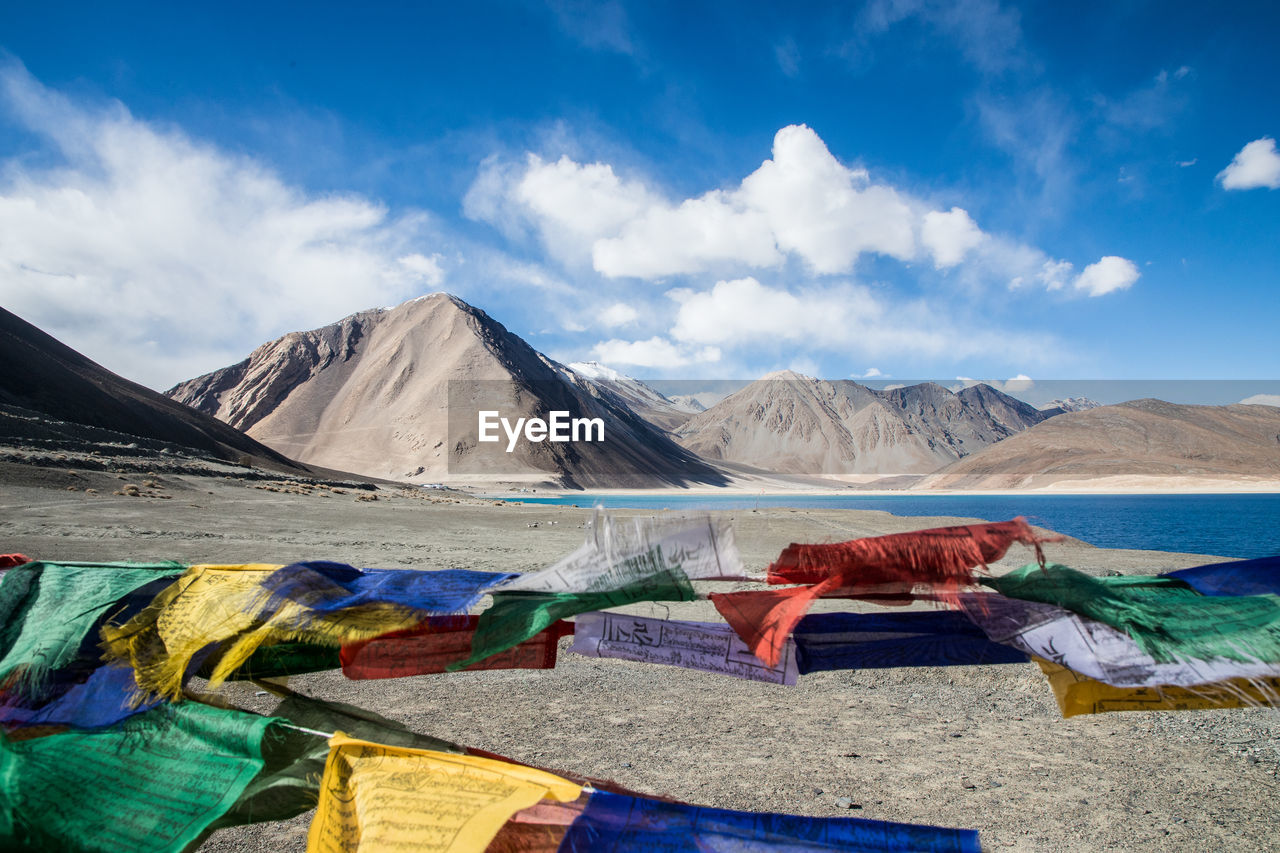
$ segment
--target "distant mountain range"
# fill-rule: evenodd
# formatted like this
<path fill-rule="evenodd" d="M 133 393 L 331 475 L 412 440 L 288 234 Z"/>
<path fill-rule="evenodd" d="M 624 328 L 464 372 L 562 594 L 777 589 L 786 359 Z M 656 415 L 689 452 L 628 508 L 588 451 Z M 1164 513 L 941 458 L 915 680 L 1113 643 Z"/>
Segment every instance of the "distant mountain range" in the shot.
<path fill-rule="evenodd" d="M 786 371 L 769 375 L 732 394 L 679 426 L 674 435 L 683 446 L 710 460 L 736 462 L 771 471 L 800 474 L 926 474 L 1041 422 L 1048 416 L 1029 405 L 985 385 L 974 385 L 956 393 L 931 382 L 889 390 L 875 390 L 849 380 L 825 381 Z"/>
<path fill-rule="evenodd" d="M 961 488 L 984 489 L 1026 488 L 1109 477 L 1139 478 L 1166 477 L 1229 481 L 1280 480 L 1280 408 L 1260 405 L 1196 406 L 1146 399 L 1063 414 L 937 471 L 920 481 L 917 488 Z"/>
<path fill-rule="evenodd" d="M 360 312 L 321 329 L 292 333 L 258 347 L 245 361 L 178 385 L 166 392 L 170 397 L 246 431 L 250 435 L 295 457 L 331 467 L 399 480 L 460 475 L 501 480 L 543 478 L 581 487 L 635 487 L 727 482 L 725 475 L 683 448 L 629 407 L 640 402 L 645 386 L 634 387 L 617 374 L 586 377 L 542 355 L 483 312 L 448 294 L 432 294 L 392 308 Z M 567 411 L 572 417 L 601 418 L 605 441 L 564 443 L 520 441 L 508 453 L 505 439 L 491 444 L 479 442 L 478 410 L 498 411 L 513 424 L 518 417 L 547 419 L 552 411 Z M 666 400 L 655 393 L 647 408 L 655 412 Z"/>
<path fill-rule="evenodd" d="M 1105 407 L 1084 398 L 1062 398 L 1040 411 L 986 384 L 952 391 L 933 382 L 879 391 L 848 380 L 824 381 L 790 372 L 774 373 L 739 389 L 705 410 L 694 397 L 668 398 L 644 383 L 595 362 L 562 365 L 542 355 L 483 312 L 448 294 L 432 294 L 393 308 L 359 312 L 320 329 L 292 333 L 258 347 L 244 361 L 175 386 L 165 397 L 116 375 L 0 308 L 0 441 L 42 444 L 137 442 L 154 450 L 182 449 L 214 459 L 302 473 L 344 471 L 395 480 L 539 481 L 584 488 L 724 485 L 753 473 L 793 476 L 910 475 L 915 488 L 1030 488 L 1108 478 L 1176 477 L 1215 482 L 1280 481 L 1280 408 L 1259 405 L 1191 406 L 1146 399 Z M 513 442 L 481 442 L 476 417 L 478 410 L 497 410 L 506 418 L 546 418 L 554 411 L 601 420 L 605 442 Z"/>

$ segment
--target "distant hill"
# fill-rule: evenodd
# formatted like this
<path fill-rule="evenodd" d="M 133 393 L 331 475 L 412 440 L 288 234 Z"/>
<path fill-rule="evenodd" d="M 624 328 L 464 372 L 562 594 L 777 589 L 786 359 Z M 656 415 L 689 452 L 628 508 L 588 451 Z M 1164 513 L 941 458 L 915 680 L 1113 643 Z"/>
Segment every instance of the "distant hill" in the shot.
<path fill-rule="evenodd" d="M 875 390 L 848 380 L 823 381 L 785 370 L 757 380 L 682 424 L 674 433 L 683 446 L 709 459 L 740 463 L 771 471 L 799 474 L 925 474 L 1043 421 L 1046 416 L 1032 407 L 986 385 L 976 385 L 955 393 L 932 382 L 885 391 Z"/>
<path fill-rule="evenodd" d="M 581 487 L 635 487 L 725 482 L 725 476 L 670 440 L 664 433 L 632 412 L 621 398 L 539 353 L 480 310 L 455 297 L 440 292 L 392 308 L 363 311 L 323 328 L 289 334 L 260 346 L 242 362 L 183 383 L 167 392 L 170 397 L 245 430 L 260 441 L 306 462 L 392 479 L 433 479 L 451 474 L 493 479 L 546 478 Z M 506 453 L 504 440 L 495 444 L 478 442 L 477 410 L 496 410 L 513 423 L 517 417 L 547 417 L 551 411 L 569 411 L 573 417 L 602 418 L 606 441 L 562 443 L 520 441 L 513 452 Z"/>
<path fill-rule="evenodd" d="M 1021 488 L 1110 477 L 1184 477 L 1215 480 L 1280 480 L 1280 409 L 1253 405 L 1201 406 L 1175 404 L 1150 398 L 1120 404 L 1061 414 L 925 477 L 916 488 Z"/>
<path fill-rule="evenodd" d="M 573 372 L 597 387 L 617 395 L 630 409 L 650 423 L 670 431 L 687 421 L 693 415 L 706 409 L 695 400 L 688 400 L 668 398 L 644 383 L 596 362 L 581 362 L 568 365 Z"/>
<path fill-rule="evenodd" d="M 267 467 L 284 471 L 310 473 L 309 469 L 226 424 L 113 373 L 6 310 L 0 311 L 0 437 L 12 441 L 72 442 L 114 440 L 118 442 L 144 442 L 160 448 L 182 449 L 223 461 Z"/>

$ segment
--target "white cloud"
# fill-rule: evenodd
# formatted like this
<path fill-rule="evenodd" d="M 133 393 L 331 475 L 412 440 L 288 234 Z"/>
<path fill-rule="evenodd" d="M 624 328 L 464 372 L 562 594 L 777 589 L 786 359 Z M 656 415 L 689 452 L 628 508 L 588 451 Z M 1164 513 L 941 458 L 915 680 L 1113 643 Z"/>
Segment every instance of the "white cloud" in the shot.
<path fill-rule="evenodd" d="M 872 367 L 858 375 L 857 373 L 851 374 L 851 378 L 860 379 L 868 379 L 886 377 L 878 368 Z"/>
<path fill-rule="evenodd" d="M 590 256 L 591 245 L 597 240 L 617 232 L 660 201 L 641 182 L 620 180 L 610 165 L 601 163 L 579 164 L 564 156 L 550 164 L 532 153 L 528 158 L 526 171 L 508 191 L 511 199 L 532 214 L 531 218 L 548 250 L 563 261 L 580 262 Z"/>
<path fill-rule="evenodd" d="M 1266 187 L 1272 189 L 1280 188 L 1280 155 L 1277 151 L 1275 139 L 1269 137 L 1263 137 L 1246 144 L 1235 156 L 1232 162 L 1218 174 L 1217 178 L 1225 190 L 1241 190 Z"/>
<path fill-rule="evenodd" d="M 1116 256 L 1105 256 L 1095 263 L 1088 265 L 1076 279 L 1073 286 L 1076 290 L 1085 292 L 1092 297 L 1101 296 L 1112 292 L 1129 288 L 1140 276 L 1138 269 L 1132 261 Z"/>
<path fill-rule="evenodd" d="M 598 240 L 592 248 L 593 266 L 599 272 L 610 277 L 628 276 L 650 279 L 705 271 L 710 267 L 723 264 L 743 264 L 756 268 L 777 266 L 784 260 L 776 247 L 768 219 L 759 211 L 746 208 L 730 195 L 716 191 L 695 199 L 686 200 L 677 207 L 657 203 L 623 227 L 617 237 Z"/>
<path fill-rule="evenodd" d="M 1240 401 L 1241 404 L 1252 405 L 1263 405 L 1267 406 L 1280 407 L 1280 395 L 1272 394 L 1257 394 L 1246 398 Z"/>
<path fill-rule="evenodd" d="M 438 253 L 434 253 L 429 258 L 417 252 L 397 259 L 398 263 L 425 284 L 432 287 L 440 285 L 444 281 L 445 273 L 440 263 L 442 256 Z"/>
<path fill-rule="evenodd" d="M 639 312 L 630 305 L 619 302 L 608 307 L 600 313 L 599 318 L 602 325 L 609 328 L 624 326 L 635 322 L 639 317 Z"/>
<path fill-rule="evenodd" d="M 713 346 L 694 348 L 679 346 L 659 336 L 655 336 L 650 339 L 630 342 L 616 339 L 600 342 L 593 347 L 592 352 L 602 363 L 658 368 L 676 368 L 695 363 L 716 362 L 722 357 L 720 349 Z"/>
<path fill-rule="evenodd" d="M 782 128 L 775 136 L 771 160 L 767 160 L 742 182 L 741 192 L 748 207 L 762 212 L 768 220 L 780 250 L 797 252 L 817 273 L 848 272 L 862 252 L 876 252 L 909 261 L 915 253 L 914 218 L 906 201 L 891 186 L 869 185 L 866 170 L 847 168 L 836 160 L 816 133 L 803 124 Z"/>
<path fill-rule="evenodd" d="M 579 163 L 566 156 L 552 162 L 530 154 L 521 167 L 487 159 L 467 194 L 464 209 L 468 216 L 492 223 L 511 238 L 535 232 L 550 255 L 571 268 L 587 265 L 606 277 L 654 280 L 701 274 L 732 275 L 780 269 L 792 258 L 807 266 L 811 278 L 852 272 L 863 254 L 883 255 L 910 263 L 927 257 L 936 269 L 956 270 L 951 282 L 975 290 L 993 282 L 1017 287 L 1037 283 L 1052 291 L 1066 286 L 1073 265 L 1031 246 L 983 231 L 967 210 L 956 206 L 944 211 L 890 185 L 873 183 L 867 170 L 840 163 L 813 129 L 793 124 L 777 131 L 769 158 L 734 187 L 713 190 L 675 203 L 642 179 L 621 177 L 609 163 Z"/>
<path fill-rule="evenodd" d="M 771 157 L 732 190 L 715 190 L 673 204 L 640 181 L 624 181 L 605 163 L 580 164 L 564 156 L 552 164 L 530 154 L 523 170 L 488 160 L 467 195 L 464 208 L 470 217 L 490 222 L 510 235 L 515 220 L 530 224 L 551 253 L 568 264 L 590 257 L 595 270 L 609 277 L 661 278 L 731 267 L 777 268 L 793 253 L 819 275 L 850 271 L 862 253 L 879 253 L 910 261 L 915 255 L 920 203 L 889 186 L 872 184 L 866 171 L 841 165 L 814 131 L 802 124 L 782 128 L 776 135 Z"/>
<path fill-rule="evenodd" d="M 983 242 L 985 236 L 966 211 L 958 207 L 952 207 L 950 212 L 932 211 L 924 215 L 921 231 L 921 243 L 933 254 L 935 267 L 939 269 L 951 267 L 960 263 L 968 252 Z"/>
<path fill-rule="evenodd" d="M 799 344 L 810 350 L 861 353 L 870 356 L 944 356 L 958 358 L 978 353 L 1007 355 L 1022 354 L 1039 346 L 1031 337 L 993 329 L 977 330 L 960 327 L 946 310 L 939 310 L 924 300 L 887 305 L 868 288 L 850 284 L 808 288 L 795 293 L 764 285 L 753 278 L 717 282 L 708 292 L 677 288 L 667 294 L 679 304 L 671 336 L 686 344 L 758 349 Z"/>
<path fill-rule="evenodd" d="M 0 106 L 44 145 L 40 158 L 17 157 L 5 163 L 0 192 L 0 297 L 5 306 L 129 378 L 161 387 L 239 359 L 263 341 L 290 330 L 318 326 L 369 306 L 391 304 L 440 285 L 446 277 L 438 255 L 421 251 L 434 226 L 423 213 L 392 217 L 384 207 L 356 195 L 313 195 L 289 185 L 263 163 L 230 154 L 171 129 L 159 129 L 133 117 L 122 104 L 90 109 L 44 87 L 15 62 L 0 66 Z"/>

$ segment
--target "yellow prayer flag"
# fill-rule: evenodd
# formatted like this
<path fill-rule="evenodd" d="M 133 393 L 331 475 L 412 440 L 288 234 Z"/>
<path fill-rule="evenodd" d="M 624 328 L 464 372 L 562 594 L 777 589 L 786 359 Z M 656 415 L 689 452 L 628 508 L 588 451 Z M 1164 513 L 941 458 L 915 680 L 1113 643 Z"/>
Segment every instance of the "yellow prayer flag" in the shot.
<path fill-rule="evenodd" d="M 1271 706 L 1280 704 L 1280 678 L 1247 679 L 1237 678 L 1197 686 L 1193 688 L 1170 686 L 1126 688 L 1113 686 L 1087 677 L 1052 662 L 1036 657 L 1036 661 L 1048 679 L 1064 718 L 1077 715 L 1136 710 L 1193 710 Z"/>
<path fill-rule="evenodd" d="M 211 643 L 223 646 L 208 684 L 216 687 L 247 661 L 260 646 L 288 642 L 306 642 L 335 646 L 415 626 L 422 616 L 409 608 L 379 603 L 346 608 L 333 613 L 317 613 L 296 602 L 283 601 L 272 612 L 260 612 L 264 594 L 261 584 L 280 564 L 247 564 L 243 565 L 194 565 L 155 598 L 149 606 L 120 627 L 106 626 L 101 630 L 106 660 L 124 660 L 133 666 L 137 683 L 144 690 L 176 701 L 181 695 L 183 677 L 196 654 Z"/>
<path fill-rule="evenodd" d="M 445 852 L 483 851 L 515 812 L 532 806 L 547 796 L 564 803 L 575 800 L 582 793 L 579 785 L 541 770 L 480 757 L 387 746 L 356 740 L 339 733 L 330 740 L 330 750 L 321 783 L 318 809 L 309 831 L 307 853 L 340 853 L 359 850 Z"/>

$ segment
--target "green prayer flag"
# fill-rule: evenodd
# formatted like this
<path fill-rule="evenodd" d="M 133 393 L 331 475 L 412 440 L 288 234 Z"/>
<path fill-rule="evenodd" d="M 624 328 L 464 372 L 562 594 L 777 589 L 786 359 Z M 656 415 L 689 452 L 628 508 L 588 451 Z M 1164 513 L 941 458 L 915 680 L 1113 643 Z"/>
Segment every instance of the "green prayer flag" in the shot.
<path fill-rule="evenodd" d="M 63 667 L 75 660 L 82 644 L 95 624 L 123 598 L 148 583 L 180 574 L 185 567 L 175 562 L 145 563 L 56 563 L 36 561 L 8 570 L 0 578 L 0 682 L 17 672 L 16 687 L 38 683 L 50 672 Z"/>
<path fill-rule="evenodd" d="M 491 608 L 480 615 L 472 643 L 472 655 L 467 660 L 450 664 L 446 669 L 455 671 L 476 663 L 527 640 L 561 619 L 583 613 L 645 601 L 691 601 L 694 597 L 694 590 L 689 580 L 679 566 L 670 564 L 664 559 L 659 546 L 644 555 L 632 559 L 649 563 L 650 569 L 638 580 L 618 589 L 596 592 L 560 593 L 495 590 L 492 594 L 495 602 Z"/>
<path fill-rule="evenodd" d="M 321 778 L 329 750 L 328 739 L 315 734 L 275 725 L 263 741 L 264 767 L 231 809 L 217 821 L 213 828 L 287 819 L 315 808 Z M 306 697 L 275 684 L 262 684 L 285 698 L 272 712 L 272 717 L 317 732 L 341 731 L 359 739 L 392 746 L 463 754 L 464 748 L 445 741 L 410 731 L 402 724 L 354 706 Z"/>
<path fill-rule="evenodd" d="M 281 643 L 273 645 L 259 647 L 250 658 L 231 675 L 229 680 L 246 680 L 284 677 L 316 672 L 340 669 L 340 646 L 324 646 L 308 643 Z M 211 660 L 202 667 L 198 674 L 207 679 L 217 661 Z"/>
<path fill-rule="evenodd" d="M 1030 564 L 1000 577 L 984 578 L 982 582 L 1011 598 L 1054 604 L 1106 624 L 1131 636 L 1142 650 L 1162 664 L 1190 659 L 1207 660 L 1218 658 L 1246 662 L 1280 663 L 1280 597 L 1273 595 L 1239 596 L 1203 596 L 1178 581 L 1162 578 L 1124 577 L 1093 577 L 1061 565 L 1050 564 L 1043 568 Z"/>
<path fill-rule="evenodd" d="M 0 849 L 23 848 L 47 851 L 90 851 L 144 853 L 182 850 L 200 838 L 212 822 L 233 806 L 263 766 L 261 740 L 273 719 L 248 713 L 188 702 L 157 708 L 108 729 L 65 732 L 15 741 L 0 735 Z"/>

